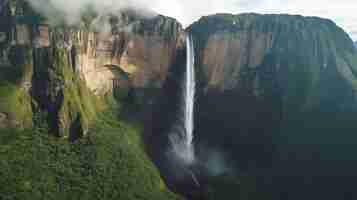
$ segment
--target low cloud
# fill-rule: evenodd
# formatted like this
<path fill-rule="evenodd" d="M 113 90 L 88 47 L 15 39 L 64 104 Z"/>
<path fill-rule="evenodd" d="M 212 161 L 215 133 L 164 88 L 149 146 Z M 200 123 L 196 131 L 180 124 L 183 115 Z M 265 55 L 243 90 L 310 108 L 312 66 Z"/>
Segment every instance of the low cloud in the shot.
<path fill-rule="evenodd" d="M 69 25 L 73 25 L 79 23 L 83 14 L 89 10 L 93 11 L 100 16 L 111 14 L 115 15 L 118 14 L 124 10 L 130 9 L 138 12 L 136 14 L 143 15 L 149 17 L 156 15 L 154 11 L 150 9 L 150 5 L 147 1 L 143 0 L 27 0 L 32 6 L 35 10 L 43 15 L 48 19 L 51 24 L 56 24 L 64 22 Z"/>
<path fill-rule="evenodd" d="M 145 0 L 28 0 L 34 8 L 46 16 L 52 22 L 56 22 L 63 17 L 67 24 L 76 24 L 80 19 L 81 14 L 89 8 L 93 9 L 97 12 L 102 14 L 117 13 L 127 8 L 139 10 L 138 14 L 143 14 L 147 16 L 154 15 L 154 13 L 158 13 L 176 18 L 186 27 L 202 16 L 218 13 L 231 13 L 235 14 L 247 12 L 268 13 L 278 13 L 299 14 L 307 16 L 317 16 L 334 20 L 340 26 L 346 30 L 350 34 L 353 39 L 357 40 L 357 27 L 355 13 L 357 9 L 357 0 L 331 0 L 327 2 L 323 0 L 235 0 L 150 0 L 152 1 Z"/>

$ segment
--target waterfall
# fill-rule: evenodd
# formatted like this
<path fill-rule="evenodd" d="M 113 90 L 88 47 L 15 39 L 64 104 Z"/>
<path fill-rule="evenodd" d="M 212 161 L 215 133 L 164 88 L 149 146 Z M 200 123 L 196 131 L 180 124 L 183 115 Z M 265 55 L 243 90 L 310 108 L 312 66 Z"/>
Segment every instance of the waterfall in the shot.
<path fill-rule="evenodd" d="M 194 150 L 193 143 L 194 135 L 193 137 L 194 125 L 194 111 L 195 89 L 195 71 L 194 67 L 195 61 L 194 48 L 192 38 L 191 36 L 187 36 L 186 41 L 187 39 L 187 56 L 186 63 L 187 61 L 186 67 L 185 84 L 184 101 L 183 105 L 185 110 L 184 118 L 185 122 L 184 124 L 186 135 L 185 141 L 187 146 L 188 156 L 189 157 L 188 161 L 193 162 L 194 160 Z"/>
<path fill-rule="evenodd" d="M 187 53 L 186 64 L 186 70 L 182 87 L 182 96 L 180 108 L 179 119 L 175 125 L 175 129 L 169 136 L 171 144 L 171 150 L 179 161 L 188 166 L 193 164 L 195 160 L 193 139 L 194 139 L 193 133 L 194 129 L 194 111 L 195 89 L 195 74 L 194 65 L 195 61 L 194 48 L 193 43 L 192 36 L 188 35 L 186 37 L 186 49 Z"/>

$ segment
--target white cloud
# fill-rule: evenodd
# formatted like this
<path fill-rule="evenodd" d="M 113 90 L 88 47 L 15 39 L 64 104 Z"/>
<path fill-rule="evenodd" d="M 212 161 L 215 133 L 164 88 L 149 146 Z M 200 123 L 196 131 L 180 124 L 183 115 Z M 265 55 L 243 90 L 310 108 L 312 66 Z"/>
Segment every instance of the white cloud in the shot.
<path fill-rule="evenodd" d="M 78 20 L 78 16 L 85 5 L 92 5 L 97 11 L 104 12 L 116 12 L 121 9 L 129 7 L 134 8 L 145 8 L 148 10 L 153 10 L 158 13 L 176 18 L 182 23 L 187 26 L 202 16 L 212 14 L 225 12 L 234 14 L 246 12 L 271 13 L 281 13 L 298 14 L 310 16 L 318 16 L 332 19 L 349 33 L 353 39 L 357 40 L 357 15 L 354 13 L 357 12 L 357 0 L 268 0 L 28 0 L 37 8 L 49 16 L 54 20 L 59 19 L 56 13 L 53 9 L 64 13 L 69 23 L 74 23 Z"/>
<path fill-rule="evenodd" d="M 145 0 L 27 0 L 36 10 L 43 14 L 48 18 L 50 22 L 55 23 L 64 20 L 69 24 L 75 24 L 79 22 L 81 14 L 90 7 L 100 14 L 114 14 L 128 8 L 132 8 L 141 11 L 137 13 L 147 16 L 155 15 L 151 8 L 152 8 L 152 3 Z"/>

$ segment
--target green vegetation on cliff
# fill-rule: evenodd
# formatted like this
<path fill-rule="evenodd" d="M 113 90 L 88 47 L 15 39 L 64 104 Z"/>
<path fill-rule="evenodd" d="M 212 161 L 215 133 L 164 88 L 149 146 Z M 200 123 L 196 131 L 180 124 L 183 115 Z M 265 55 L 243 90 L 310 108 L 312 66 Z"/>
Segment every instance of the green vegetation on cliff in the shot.
<path fill-rule="evenodd" d="M 24 0 L 1 1 L 0 17 L 5 20 L 0 22 L 0 166 L 0 199 L 84 199 L 161 200 L 179 199 L 179 197 L 169 191 L 160 176 L 159 172 L 146 154 L 141 135 L 143 131 L 141 125 L 126 121 L 123 116 L 118 114 L 120 107 L 107 102 L 107 96 L 95 96 L 87 87 L 80 72 L 85 66 L 78 66 L 78 54 L 83 51 L 86 45 L 80 46 L 73 31 L 79 29 L 72 27 L 62 27 L 46 26 L 44 19 L 34 12 Z M 148 33 L 141 26 L 153 29 L 150 33 L 158 33 L 166 36 L 175 35 L 174 40 L 180 26 L 175 20 L 158 17 L 152 20 L 147 20 L 141 25 L 136 23 L 135 30 L 140 33 Z M 128 96 L 128 91 L 124 90 L 122 95 L 115 94 L 118 102 L 122 100 L 119 96 Z M 87 27 L 83 31 L 88 32 L 91 15 L 85 19 Z M 82 44 L 88 42 L 88 38 L 84 37 Z"/>
<path fill-rule="evenodd" d="M 63 80 L 63 102 L 62 106 L 59 111 L 60 128 L 63 132 L 62 136 L 72 132 L 82 132 L 78 134 L 83 134 L 90 126 L 93 121 L 96 117 L 96 112 L 104 108 L 102 104 L 99 97 L 94 96 L 89 90 L 86 86 L 83 80 L 81 80 L 73 70 L 73 69 L 68 63 L 68 52 L 64 50 L 57 50 L 56 53 L 54 64 L 56 71 L 60 77 L 61 80 Z M 74 126 L 79 126 L 80 130 L 76 129 L 72 130 Z"/>
<path fill-rule="evenodd" d="M 90 92 L 85 83 L 80 76 L 75 70 L 68 51 L 62 48 L 42 48 L 40 49 L 35 49 L 33 55 L 34 59 L 34 70 L 32 82 L 32 90 L 31 94 L 33 98 L 34 112 L 45 112 L 49 113 L 47 121 L 51 133 L 60 136 L 70 137 L 68 139 L 75 139 L 80 137 L 87 132 L 89 128 L 92 124 L 96 117 L 97 112 L 104 109 L 104 104 L 101 99 Z"/>
<path fill-rule="evenodd" d="M 8 117 L 9 122 L 6 124 L 12 127 L 16 126 L 18 128 L 31 126 L 32 121 L 31 98 L 27 91 L 31 81 L 32 69 L 31 50 L 28 50 L 28 48 L 19 46 L 15 46 L 10 49 L 10 63 L 6 63 L 0 64 L 0 112 L 5 113 Z"/>
<path fill-rule="evenodd" d="M 117 119 L 117 115 L 112 112 L 105 112 L 100 115 L 94 127 L 90 131 L 87 137 L 81 139 L 74 143 L 70 143 L 66 140 L 56 138 L 48 135 L 46 127 L 38 127 L 32 130 L 25 130 L 21 131 L 14 129 L 0 131 L 0 169 L 0 199 L 32 199 L 36 200 L 43 199 L 76 199 L 101 200 L 105 199 L 126 200 L 163 200 L 178 199 L 180 198 L 168 191 L 157 170 L 146 155 L 141 138 L 141 130 L 140 126 Z"/>

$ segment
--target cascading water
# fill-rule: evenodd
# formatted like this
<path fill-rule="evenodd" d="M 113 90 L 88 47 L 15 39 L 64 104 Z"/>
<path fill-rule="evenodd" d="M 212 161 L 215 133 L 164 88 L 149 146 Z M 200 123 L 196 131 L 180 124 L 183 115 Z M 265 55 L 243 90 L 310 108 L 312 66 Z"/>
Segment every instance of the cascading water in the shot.
<path fill-rule="evenodd" d="M 182 96 L 179 120 L 175 125 L 175 129 L 169 136 L 171 144 L 171 150 L 174 155 L 179 162 L 187 166 L 191 166 L 195 161 L 194 146 L 193 142 L 194 136 L 193 137 L 194 125 L 194 111 L 195 89 L 195 74 L 194 65 L 195 61 L 194 48 L 192 38 L 189 34 L 186 37 L 186 48 L 187 52 L 186 67 L 186 72 L 184 78 L 182 89 Z"/>

